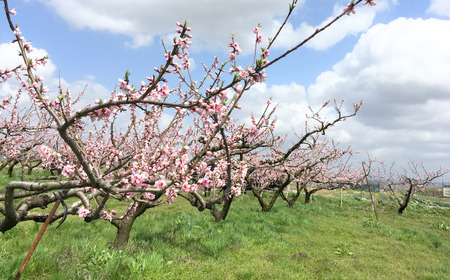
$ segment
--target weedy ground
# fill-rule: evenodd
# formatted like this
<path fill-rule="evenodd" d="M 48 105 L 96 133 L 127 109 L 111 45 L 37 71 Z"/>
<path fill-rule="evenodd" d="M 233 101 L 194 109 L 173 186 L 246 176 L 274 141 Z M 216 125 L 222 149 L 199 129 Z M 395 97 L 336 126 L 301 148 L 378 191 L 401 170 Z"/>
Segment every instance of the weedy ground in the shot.
<path fill-rule="evenodd" d="M 349 191 L 344 194 L 343 207 L 340 207 L 339 192 L 329 192 L 324 195 L 315 195 L 311 204 L 304 204 L 300 201 L 291 209 L 280 199 L 269 213 L 262 213 L 256 199 L 250 194 L 244 195 L 233 202 L 229 215 L 225 221 L 216 224 L 210 212 L 199 212 L 180 198 L 172 205 L 165 205 L 150 209 L 135 222 L 128 247 L 120 252 L 110 249 L 115 236 L 115 228 L 106 221 L 84 223 L 79 217 L 70 217 L 58 230 L 55 223 L 49 227 L 26 268 L 23 279 L 351 279 L 450 279 L 450 202 L 440 199 L 417 198 L 402 216 L 396 213 L 396 204 L 386 195 L 378 194 L 377 205 L 379 221 L 375 220 L 368 194 Z M 42 225 L 26 221 L 0 236 L 0 279 L 13 279 Z"/>

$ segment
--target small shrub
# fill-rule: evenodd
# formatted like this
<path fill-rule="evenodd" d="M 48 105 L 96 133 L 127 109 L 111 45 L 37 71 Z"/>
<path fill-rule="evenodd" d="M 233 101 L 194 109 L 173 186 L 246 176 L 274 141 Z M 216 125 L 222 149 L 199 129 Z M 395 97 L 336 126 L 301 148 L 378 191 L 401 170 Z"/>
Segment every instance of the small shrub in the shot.
<path fill-rule="evenodd" d="M 381 231 L 383 229 L 383 225 L 377 221 L 376 221 L 372 219 L 364 219 L 362 223 L 362 226 L 365 228 L 372 228 Z"/>

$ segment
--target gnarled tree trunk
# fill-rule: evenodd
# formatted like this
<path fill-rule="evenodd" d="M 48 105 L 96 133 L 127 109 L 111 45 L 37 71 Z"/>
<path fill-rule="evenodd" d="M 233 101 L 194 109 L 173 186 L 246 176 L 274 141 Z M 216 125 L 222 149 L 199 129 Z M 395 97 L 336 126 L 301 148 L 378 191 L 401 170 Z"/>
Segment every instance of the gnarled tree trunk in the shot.
<path fill-rule="evenodd" d="M 290 177 L 288 177 L 286 181 L 274 191 L 269 203 L 265 202 L 263 197 L 262 196 L 263 190 L 258 189 L 258 187 L 254 186 L 252 182 L 250 180 L 250 186 L 252 190 L 253 193 L 258 200 L 258 202 L 259 202 L 263 212 L 268 212 L 271 210 L 275 203 L 277 199 L 286 187 L 290 182 Z"/>
<path fill-rule="evenodd" d="M 305 184 L 302 184 L 301 188 L 300 185 L 297 181 L 296 183 L 296 193 L 290 199 L 289 194 L 285 195 L 284 194 L 283 192 L 280 193 L 280 197 L 281 196 L 283 200 L 287 202 L 290 208 L 292 208 L 295 202 L 296 202 L 300 195 L 302 190 L 305 186 Z"/>
<path fill-rule="evenodd" d="M 114 241 L 113 248 L 118 250 L 123 249 L 127 246 L 129 239 L 132 227 L 136 219 L 137 218 L 144 213 L 147 209 L 153 207 L 145 203 L 135 202 L 139 204 L 138 205 L 135 212 L 129 215 L 128 214 L 128 219 L 114 220 L 111 223 L 117 228 L 117 232 L 116 237 Z"/>
<path fill-rule="evenodd" d="M 303 187 L 305 194 L 305 199 L 304 203 L 307 204 L 311 202 L 311 198 L 314 193 L 320 190 L 321 189 L 313 189 L 309 191 L 308 191 L 306 187 L 304 189 Z"/>

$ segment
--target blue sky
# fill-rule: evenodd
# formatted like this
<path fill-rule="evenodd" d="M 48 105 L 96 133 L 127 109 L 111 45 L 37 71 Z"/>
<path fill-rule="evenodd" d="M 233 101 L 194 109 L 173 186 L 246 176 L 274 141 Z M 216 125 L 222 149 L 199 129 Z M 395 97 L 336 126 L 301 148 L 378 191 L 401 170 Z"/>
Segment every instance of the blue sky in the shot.
<path fill-rule="evenodd" d="M 270 97 L 278 104 L 279 134 L 302 132 L 306 105 L 315 107 L 332 98 L 344 99 L 349 106 L 354 102 L 364 101 L 363 109 L 356 117 L 335 127 L 327 134 L 345 146 L 350 145 L 364 157 L 368 152 L 374 158 L 403 165 L 409 160 L 423 161 L 428 168 L 450 167 L 450 54 L 450 0 L 377 0 L 377 7 L 357 6 L 355 15 L 345 18 L 319 36 L 310 44 L 269 69 L 267 82 L 254 88 L 241 105 L 258 113 Z M 244 65 L 252 58 L 252 28 L 261 22 L 264 37 L 272 37 L 290 2 L 285 0 L 214 1 L 210 0 L 170 1 L 138 0 L 129 1 L 109 0 L 18 0 L 9 2 L 10 8 L 16 8 L 17 14 L 14 18 L 26 39 L 32 42 L 36 55 L 49 54 L 51 62 L 42 72 L 50 86 L 55 86 L 60 74 L 65 85 L 75 91 L 82 90 L 87 83 L 86 97 L 92 99 L 107 96 L 128 68 L 132 72 L 131 80 L 136 84 L 152 74 L 153 68 L 163 63 L 161 39 L 170 42 L 176 28 L 175 22 L 188 19 L 193 30 L 193 44 L 190 50 L 193 58 L 194 72 L 198 79 L 202 78 L 201 63 L 210 64 L 214 56 L 226 58 L 230 33 L 234 34 L 244 53 L 237 62 Z M 306 0 L 300 1 L 288 27 L 275 45 L 270 58 L 301 41 L 321 24 L 341 11 L 348 1 Z M 17 62 L 16 51 L 9 45 L 12 35 L 3 16 L 0 28 L 0 69 Z M 9 95 L 15 87 L 0 84 L 0 98 Z M 244 110 L 236 115 L 244 121 L 248 118 L 249 110 Z"/>

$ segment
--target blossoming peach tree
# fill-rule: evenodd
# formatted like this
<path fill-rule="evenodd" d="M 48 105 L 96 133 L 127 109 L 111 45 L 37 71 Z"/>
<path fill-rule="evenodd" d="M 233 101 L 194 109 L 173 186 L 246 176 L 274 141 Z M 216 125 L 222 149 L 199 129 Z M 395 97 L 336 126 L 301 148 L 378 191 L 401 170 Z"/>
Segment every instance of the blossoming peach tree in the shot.
<path fill-rule="evenodd" d="M 217 222 L 225 219 L 232 202 L 247 184 L 256 181 L 259 173 L 272 168 L 290 180 L 310 180 L 301 178 L 316 165 L 322 166 L 316 173 L 326 170 L 325 158 L 340 158 L 343 152 L 325 143 L 318 144 L 318 136 L 334 124 L 355 115 L 361 104 L 354 105 L 354 111 L 345 116 L 336 105 L 337 118 L 328 122 L 319 118 L 318 112 L 313 112 L 313 118 L 319 125 L 306 131 L 296 142 L 283 151 L 283 141 L 273 135 L 275 122 L 271 103 L 263 115 L 253 118 L 251 126 L 243 125 L 233 118 L 232 113 L 238 108 L 242 96 L 255 84 L 266 81 L 265 69 L 297 49 L 354 8 L 361 0 L 351 3 L 340 15 L 299 44 L 269 62 L 269 52 L 298 2 L 292 0 L 286 19 L 276 34 L 260 52 L 255 52 L 254 64 L 240 67 L 237 60 L 241 50 L 238 43 L 231 38 L 228 61 L 220 61 L 216 56 L 209 67 L 204 64 L 205 76 L 197 82 L 191 78 L 189 56 L 191 30 L 187 23 L 177 23 L 177 36 L 170 46 L 164 46 L 164 63 L 151 70 L 153 74 L 147 77 L 138 85 L 131 85 L 128 70 L 107 100 L 96 100 L 86 106 L 82 106 L 80 100 L 86 100 L 82 93 L 75 94 L 61 87 L 53 94 L 42 77 L 36 76 L 36 68 L 44 66 L 48 58 L 28 58 L 33 46 L 21 34 L 21 30 L 13 22 L 14 9 L 9 9 L 7 0 L 3 0 L 7 22 L 14 35 L 12 42 L 17 45 L 23 63 L 14 68 L 0 69 L 0 79 L 4 82 L 14 78 L 19 82 L 18 94 L 1 101 L 2 155 L 5 161 L 14 160 L 23 165 L 33 162 L 45 169 L 57 170 L 60 175 L 43 182 L 39 176 L 22 177 L 21 181 L 10 182 L 0 196 L 0 231 L 5 232 L 23 221 L 43 222 L 49 213 L 38 211 L 59 200 L 71 199 L 71 203 L 52 217 L 53 222 L 67 215 L 78 215 L 88 222 L 102 218 L 118 228 L 114 246 L 120 248 L 126 246 L 134 220 L 148 209 L 166 203 L 171 203 L 179 194 L 200 210 L 209 209 Z M 263 40 L 257 26 L 254 31 L 256 47 L 262 46 Z M 212 198 L 202 196 L 203 190 L 211 190 L 214 194 Z M 163 114 L 173 116 L 169 123 L 162 122 Z M 168 83 L 172 77 L 180 82 L 174 87 Z M 124 205 L 122 209 L 110 207 L 113 199 L 115 206 Z M 364 2 L 373 6 L 373 0 Z"/>
<path fill-rule="evenodd" d="M 393 162 L 389 167 L 385 162 L 380 162 L 378 169 L 371 173 L 367 171 L 371 177 L 379 180 L 386 185 L 388 191 L 398 204 L 398 208 L 397 212 L 401 214 L 404 212 L 416 193 L 423 192 L 426 187 L 433 184 L 436 179 L 442 177 L 450 170 L 442 167 L 434 171 L 427 169 L 422 162 L 418 162 L 411 160 L 408 163 L 408 168 L 393 169 L 395 165 Z"/>

